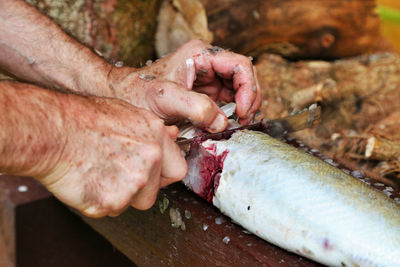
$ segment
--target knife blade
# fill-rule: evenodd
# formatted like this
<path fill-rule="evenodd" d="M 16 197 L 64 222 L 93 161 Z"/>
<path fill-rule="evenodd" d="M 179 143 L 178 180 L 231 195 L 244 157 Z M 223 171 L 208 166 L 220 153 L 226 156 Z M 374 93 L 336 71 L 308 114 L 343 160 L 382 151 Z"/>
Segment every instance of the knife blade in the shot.
<path fill-rule="evenodd" d="M 183 139 L 178 139 L 176 142 L 184 152 L 190 150 L 190 144 L 199 143 L 208 139 L 214 140 L 227 139 L 236 131 L 245 130 L 261 131 L 275 138 L 280 138 L 290 133 L 307 128 L 319 123 L 321 119 L 321 108 L 313 104 L 310 108 L 304 110 L 296 114 L 290 115 L 286 117 L 272 120 L 266 119 L 262 119 L 256 123 L 251 124 L 227 130 L 217 133 L 213 133 L 203 132 L 193 138 Z"/>

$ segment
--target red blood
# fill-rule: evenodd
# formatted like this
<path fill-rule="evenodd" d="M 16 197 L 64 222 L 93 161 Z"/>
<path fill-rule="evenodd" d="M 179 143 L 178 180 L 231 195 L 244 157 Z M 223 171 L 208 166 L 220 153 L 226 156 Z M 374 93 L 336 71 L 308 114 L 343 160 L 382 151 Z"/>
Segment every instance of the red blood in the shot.
<path fill-rule="evenodd" d="M 194 190 L 198 195 L 206 200 L 211 203 L 214 195 L 215 191 L 218 187 L 224 161 L 229 151 L 225 151 L 221 154 L 217 156 L 213 155 L 216 153 L 216 148 L 215 144 L 210 147 L 205 148 L 200 145 L 197 147 L 191 149 L 198 149 L 197 157 L 201 160 L 197 163 L 200 164 L 199 169 L 199 181 L 200 185 L 198 190 Z M 209 153 L 208 151 L 212 151 L 214 153 Z"/>

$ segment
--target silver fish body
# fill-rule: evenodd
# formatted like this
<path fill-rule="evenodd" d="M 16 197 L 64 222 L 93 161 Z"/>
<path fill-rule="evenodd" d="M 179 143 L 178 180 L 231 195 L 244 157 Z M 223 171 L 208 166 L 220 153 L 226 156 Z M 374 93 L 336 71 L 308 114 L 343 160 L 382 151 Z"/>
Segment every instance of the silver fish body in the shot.
<path fill-rule="evenodd" d="M 189 172 L 184 181 L 193 191 L 211 202 L 225 214 L 248 230 L 262 238 L 285 249 L 330 266 L 400 266 L 400 206 L 385 195 L 337 168 L 305 152 L 273 138 L 265 134 L 251 131 L 241 131 L 236 133 L 228 140 L 217 141 L 208 140 L 200 144 L 203 154 L 192 154 L 188 160 Z M 204 165 L 204 161 L 210 162 L 209 154 L 204 158 L 204 151 L 213 156 L 216 163 Z"/>

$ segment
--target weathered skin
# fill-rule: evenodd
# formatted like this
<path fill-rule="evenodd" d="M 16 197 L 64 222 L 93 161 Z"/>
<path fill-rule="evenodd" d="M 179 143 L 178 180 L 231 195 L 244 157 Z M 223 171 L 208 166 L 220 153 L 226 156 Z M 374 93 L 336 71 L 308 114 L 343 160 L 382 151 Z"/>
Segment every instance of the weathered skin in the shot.
<path fill-rule="evenodd" d="M 184 177 L 187 164 L 174 140 L 178 134 L 177 127 L 164 125 L 185 119 L 210 132 L 221 132 L 227 127 L 227 119 L 215 102 L 235 100 L 237 116 L 243 124 L 250 123 L 262 102 L 254 66 L 249 58 L 210 45 L 199 40 L 190 41 L 176 51 L 152 64 L 148 61 L 145 68 L 123 67 L 123 63 L 110 64 L 61 30 L 55 23 L 23 0 L 0 0 L 0 67 L 19 79 L 44 87 L 14 83 L 0 83 L 0 173 L 37 177 L 60 200 L 91 217 L 116 216 L 130 205 L 139 209 L 148 209 L 153 205 L 159 188 Z M 112 1 L 86 1 L 90 10 L 96 2 L 113 6 Z M 46 88 L 70 93 L 64 94 L 46 91 Z M 162 170 L 173 170 L 168 174 Z"/>
<path fill-rule="evenodd" d="M 218 162 L 222 169 L 221 176 L 214 181 L 214 195 L 211 202 L 224 213 L 253 233 L 268 241 L 288 250 L 330 266 L 400 266 L 400 206 L 383 194 L 357 179 L 321 160 L 303 151 L 261 133 L 249 131 L 236 132 L 229 140 L 218 141 L 210 140 L 200 144 L 219 160 L 224 153 L 223 162 Z M 190 171 L 193 167 L 189 161 L 189 174 L 193 175 L 185 178 L 185 183 L 199 193 L 204 192 L 204 188 L 197 189 L 204 173 Z"/>

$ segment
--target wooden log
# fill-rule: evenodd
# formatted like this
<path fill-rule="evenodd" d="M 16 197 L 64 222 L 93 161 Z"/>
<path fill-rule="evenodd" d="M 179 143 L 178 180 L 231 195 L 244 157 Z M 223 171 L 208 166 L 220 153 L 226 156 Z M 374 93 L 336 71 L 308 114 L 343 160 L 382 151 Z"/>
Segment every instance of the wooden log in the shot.
<path fill-rule="evenodd" d="M 149 59 L 153 58 L 154 54 L 154 38 L 157 21 L 156 19 L 159 7 L 159 0 L 116 0 L 112 1 L 94 0 L 79 0 L 69 1 L 47 0 L 27 0 L 25 1 L 35 6 L 43 13 L 49 16 L 67 32 L 81 42 L 86 45 L 96 50 L 108 60 L 113 62 L 121 60 L 126 64 L 134 66 L 143 65 Z"/>
<path fill-rule="evenodd" d="M 376 10 L 376 4 L 374 0 L 356 0 L 346 1 L 342 0 L 324 1 L 309 0 L 271 1 L 253 0 L 249 1 L 229 0 L 198 0 L 203 4 L 207 14 L 208 26 L 213 34 L 213 44 L 252 56 L 256 56 L 266 52 L 276 53 L 291 58 L 335 58 L 352 56 L 378 50 L 382 44 L 380 33 L 380 22 Z M 184 16 L 184 9 L 180 15 L 178 10 L 175 14 L 165 15 L 161 9 L 160 24 L 164 27 L 159 29 L 158 34 L 165 37 L 157 43 L 171 42 L 169 49 L 163 49 L 162 54 L 171 51 L 182 44 L 181 38 L 176 38 L 165 31 L 165 25 L 172 25 L 175 21 L 177 16 Z M 175 1 L 167 1 L 173 7 Z"/>

